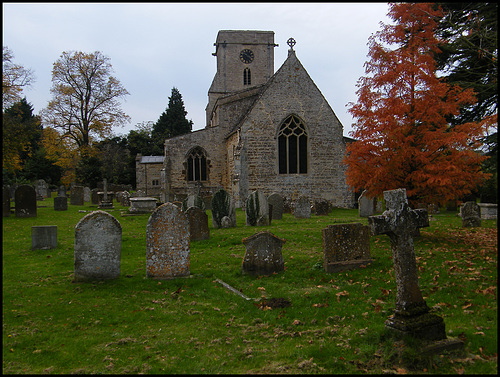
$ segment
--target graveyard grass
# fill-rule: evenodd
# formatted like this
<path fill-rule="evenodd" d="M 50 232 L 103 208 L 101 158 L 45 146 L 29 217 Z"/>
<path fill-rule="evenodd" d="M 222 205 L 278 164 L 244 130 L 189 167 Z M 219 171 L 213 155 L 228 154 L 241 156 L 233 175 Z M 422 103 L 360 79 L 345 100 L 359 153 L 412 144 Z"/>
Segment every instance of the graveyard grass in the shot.
<path fill-rule="evenodd" d="M 78 221 L 97 206 L 68 206 L 68 211 L 53 211 L 53 197 L 39 203 L 37 218 L 3 217 L 3 373 L 104 373 L 108 374 L 143 373 L 173 374 L 258 373 L 439 373 L 497 373 L 497 220 L 482 221 L 482 228 L 462 228 L 455 211 L 432 215 L 429 228 L 421 229 L 421 237 L 415 240 L 420 286 L 429 307 L 445 320 L 447 335 L 464 340 L 465 350 L 428 355 L 419 352 L 419 344 L 408 338 L 405 343 L 392 337 L 383 326 L 394 307 L 396 290 L 389 238 L 384 235 L 371 237 L 371 255 L 375 262 L 365 268 L 341 273 L 326 274 L 322 266 L 322 229 L 331 224 L 345 222 L 368 222 L 354 210 L 335 209 L 327 216 L 313 216 L 309 219 L 297 219 L 288 214 L 264 227 L 246 227 L 244 211 L 237 210 L 237 228 L 213 229 L 209 210 L 210 240 L 191 242 L 191 277 L 160 281 L 146 278 L 146 225 L 149 215 L 122 217 L 119 211 L 127 209 L 115 203 L 115 210 L 107 210 L 118 219 L 123 229 L 122 242 L 121 276 L 118 280 L 73 284 L 74 230 Z M 241 275 L 241 265 L 245 251 L 241 239 L 266 229 L 286 241 L 282 249 L 286 271 L 268 276 Z M 51 250 L 31 250 L 31 225 L 58 225 L 58 247 Z M 220 279 L 249 297 L 262 300 L 247 300 L 223 287 L 216 279 Z M 277 307 L 276 303 L 290 303 L 285 307 Z"/>

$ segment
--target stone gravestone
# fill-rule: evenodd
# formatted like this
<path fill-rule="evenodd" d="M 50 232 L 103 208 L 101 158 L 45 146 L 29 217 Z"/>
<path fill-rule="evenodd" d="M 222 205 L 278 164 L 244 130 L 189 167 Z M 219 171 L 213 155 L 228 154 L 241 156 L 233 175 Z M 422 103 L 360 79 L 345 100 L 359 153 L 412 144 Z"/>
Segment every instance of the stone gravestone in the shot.
<path fill-rule="evenodd" d="M 295 204 L 294 214 L 295 218 L 310 218 L 311 216 L 311 206 L 310 202 L 308 198 L 304 196 L 300 196 L 302 197 L 299 197 Z"/>
<path fill-rule="evenodd" d="M 59 211 L 64 211 L 68 209 L 67 202 L 67 197 L 59 196 L 54 198 L 54 210 Z"/>
<path fill-rule="evenodd" d="M 35 189 L 37 197 L 37 200 L 43 200 L 48 197 L 48 184 L 42 179 L 40 179 L 36 181 L 35 185 Z"/>
<path fill-rule="evenodd" d="M 222 228 L 222 221 L 224 217 L 227 217 L 224 222 L 225 227 L 236 227 L 236 216 L 234 199 L 223 189 L 219 189 L 214 195 L 212 199 L 212 222 L 214 228 Z"/>
<path fill-rule="evenodd" d="M 3 186 L 3 217 L 9 217 L 10 215 L 11 202 L 10 200 L 11 198 L 10 187 L 7 186 Z"/>
<path fill-rule="evenodd" d="M 282 196 L 280 194 L 276 193 L 272 193 L 267 199 L 269 206 L 272 206 L 270 217 L 274 220 L 281 220 L 283 215 L 284 207 L 284 200 Z"/>
<path fill-rule="evenodd" d="M 91 202 L 91 191 L 89 187 L 84 187 L 83 193 L 84 197 L 84 202 Z"/>
<path fill-rule="evenodd" d="M 366 217 L 374 215 L 375 212 L 376 200 L 375 198 L 368 198 L 366 194 L 366 190 L 364 190 L 361 195 L 358 199 L 358 204 L 359 216 L 362 217 Z"/>
<path fill-rule="evenodd" d="M 99 189 L 97 188 L 95 188 L 91 190 L 91 204 L 96 205 L 100 204 L 99 203 L 99 194 L 98 196 Z"/>
<path fill-rule="evenodd" d="M 399 189 L 384 192 L 384 197 L 386 204 L 386 211 L 381 215 L 368 217 L 368 221 L 372 235 L 386 234 L 390 237 L 397 288 L 396 306 L 394 311 L 394 315 L 385 322 L 386 327 L 401 335 L 409 335 L 427 340 L 441 340 L 446 339 L 445 326 L 443 319 L 437 315 L 429 313 L 429 308 L 424 300 L 418 284 L 418 273 L 414 249 L 413 236 L 418 228 L 429 226 L 428 214 L 426 209 L 413 210 L 409 208 L 405 189 Z"/>
<path fill-rule="evenodd" d="M 480 208 L 481 219 L 486 220 L 494 219 L 495 221 L 497 218 L 497 210 L 498 204 L 492 203 L 479 203 L 478 205 Z"/>
<path fill-rule="evenodd" d="M 77 205 L 81 206 L 84 205 L 84 187 L 82 186 L 74 186 L 71 188 L 70 199 L 70 204 L 73 205 Z"/>
<path fill-rule="evenodd" d="M 269 207 L 266 196 L 262 192 L 254 191 L 247 198 L 245 203 L 246 223 L 247 226 L 265 226 L 269 225 Z"/>
<path fill-rule="evenodd" d="M 187 216 L 178 207 L 171 203 L 165 203 L 156 209 L 151 215 L 147 223 L 146 238 L 147 245 L 146 258 L 146 274 L 148 278 L 161 279 L 168 279 L 189 276 L 190 272 L 190 255 L 189 222 Z"/>
<path fill-rule="evenodd" d="M 103 196 L 99 204 L 98 203 L 98 208 L 105 209 L 110 209 L 114 208 L 113 205 L 113 196 L 109 195 L 108 190 L 107 179 L 103 179 L 103 186 L 104 184 L 103 192 Z"/>
<path fill-rule="evenodd" d="M 37 217 L 37 212 L 36 193 L 34 188 L 30 185 L 21 185 L 16 188 L 15 194 L 15 217 Z"/>
<path fill-rule="evenodd" d="M 206 209 L 205 206 L 203 199 L 198 195 L 189 195 L 182 203 L 182 210 L 184 213 L 188 209 L 192 207 L 196 207 L 202 209 L 203 211 Z"/>
<path fill-rule="evenodd" d="M 32 250 L 38 250 L 53 249 L 57 247 L 57 226 L 31 226 L 32 244 Z"/>
<path fill-rule="evenodd" d="M 244 256 L 242 264 L 242 273 L 254 275 L 270 275 L 284 270 L 284 262 L 281 250 L 283 245 L 286 241 L 277 237 L 268 231 L 264 231 L 243 239 L 242 241 L 246 248 L 245 256 Z"/>
<path fill-rule="evenodd" d="M 481 227 L 481 219 L 480 208 L 474 201 L 469 201 L 462 205 L 460 214 L 462 219 L 462 227 Z"/>
<path fill-rule="evenodd" d="M 324 264 L 325 272 L 331 273 L 355 269 L 369 264 L 373 261 L 370 256 L 370 228 L 360 223 L 353 223 L 349 224 L 338 224 L 330 225 L 326 228 L 322 229 Z"/>
<path fill-rule="evenodd" d="M 189 207 L 185 212 L 189 222 L 190 236 L 191 241 L 205 240 L 210 238 L 210 234 L 208 224 L 208 216 L 205 211 L 200 208 L 196 207 Z"/>
<path fill-rule="evenodd" d="M 66 187 L 64 185 L 60 185 L 62 186 L 59 186 L 57 196 L 60 197 L 65 197 L 67 196 L 66 191 Z"/>
<path fill-rule="evenodd" d="M 329 213 L 330 209 L 330 205 L 328 201 L 322 200 L 320 201 L 316 201 L 314 207 L 316 216 L 327 216 Z"/>
<path fill-rule="evenodd" d="M 117 219 L 106 212 L 98 210 L 90 213 L 85 216 L 79 221 L 75 227 L 74 282 L 97 280 L 115 279 L 120 277 L 122 227 Z"/>

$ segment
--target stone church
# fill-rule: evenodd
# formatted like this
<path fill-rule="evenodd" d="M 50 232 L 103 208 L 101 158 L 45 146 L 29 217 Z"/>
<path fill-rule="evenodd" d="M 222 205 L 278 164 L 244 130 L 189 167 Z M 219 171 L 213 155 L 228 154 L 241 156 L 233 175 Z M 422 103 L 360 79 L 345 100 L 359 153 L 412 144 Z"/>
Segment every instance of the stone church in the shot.
<path fill-rule="evenodd" d="M 291 201 L 305 194 L 312 202 L 316 200 L 328 200 L 333 207 L 354 208 L 354 193 L 349 189 L 345 179 L 345 167 L 342 163 L 348 138 L 343 138 L 343 127 L 336 115 L 297 57 L 293 37 L 288 40 L 288 57 L 279 69 L 274 73 L 274 49 L 279 46 L 274 43 L 274 31 L 235 30 L 220 30 L 217 36 L 214 55 L 217 60 L 217 71 L 208 92 L 208 104 L 206 108 L 206 128 L 166 140 L 163 167 L 163 201 L 182 201 L 187 195 L 198 194 L 208 200 L 219 188 L 223 188 L 234 197 L 238 208 L 243 206 L 248 195 L 256 189 L 268 195 L 276 191 Z"/>

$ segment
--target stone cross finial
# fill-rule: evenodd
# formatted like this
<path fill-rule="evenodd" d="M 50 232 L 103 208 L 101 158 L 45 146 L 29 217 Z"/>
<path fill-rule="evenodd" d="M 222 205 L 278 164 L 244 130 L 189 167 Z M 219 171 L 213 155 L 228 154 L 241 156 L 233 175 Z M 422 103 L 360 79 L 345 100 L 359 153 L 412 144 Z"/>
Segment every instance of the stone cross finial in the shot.
<path fill-rule="evenodd" d="M 293 50 L 294 44 L 295 46 L 296 42 L 294 38 L 289 38 L 287 41 L 287 43 L 290 48 L 290 50 Z"/>
<path fill-rule="evenodd" d="M 424 300 L 418 284 L 418 272 L 414 250 L 413 236 L 418 233 L 419 228 L 429 226 L 427 210 L 423 209 L 412 210 L 408 205 L 405 188 L 383 192 L 387 210 L 381 215 L 368 217 L 368 222 L 373 235 L 386 234 L 390 237 L 397 288 L 395 315 L 386 322 L 386 326 L 405 332 L 409 332 L 415 335 L 429 339 L 443 339 L 447 337 L 444 331 L 444 323 L 441 317 L 429 313 L 429 308 Z"/>

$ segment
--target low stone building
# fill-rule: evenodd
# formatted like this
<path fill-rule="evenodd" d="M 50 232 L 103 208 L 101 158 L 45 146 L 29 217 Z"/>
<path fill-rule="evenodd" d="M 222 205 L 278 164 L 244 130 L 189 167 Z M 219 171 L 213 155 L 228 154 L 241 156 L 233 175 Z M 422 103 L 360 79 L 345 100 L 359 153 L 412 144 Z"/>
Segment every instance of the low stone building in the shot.
<path fill-rule="evenodd" d="M 162 182 L 164 182 L 164 156 L 143 156 L 139 153 L 136 157 L 136 190 L 142 190 L 146 196 L 153 197 L 160 199 L 162 190 Z"/>
<path fill-rule="evenodd" d="M 237 208 L 243 206 L 246 198 L 253 191 L 258 190 L 267 196 L 274 192 L 280 193 L 285 198 L 295 200 L 301 196 L 306 196 L 312 200 L 327 200 L 333 207 L 354 208 L 354 194 L 346 183 L 345 174 L 346 166 L 342 163 L 348 138 L 343 138 L 343 127 L 336 115 L 297 57 L 293 37 L 288 40 L 288 57 L 280 68 L 274 72 L 274 31 L 258 31 L 220 30 L 216 42 L 217 71 L 208 93 L 209 101 L 206 109 L 207 123 L 204 129 L 165 140 L 164 179 L 165 201 L 181 201 L 188 195 L 197 194 L 203 197 L 210 197 L 220 188 L 224 188 L 235 200 Z M 146 179 L 138 173 L 138 181 L 151 182 L 151 175 Z M 137 163 L 147 167 L 147 163 Z"/>

